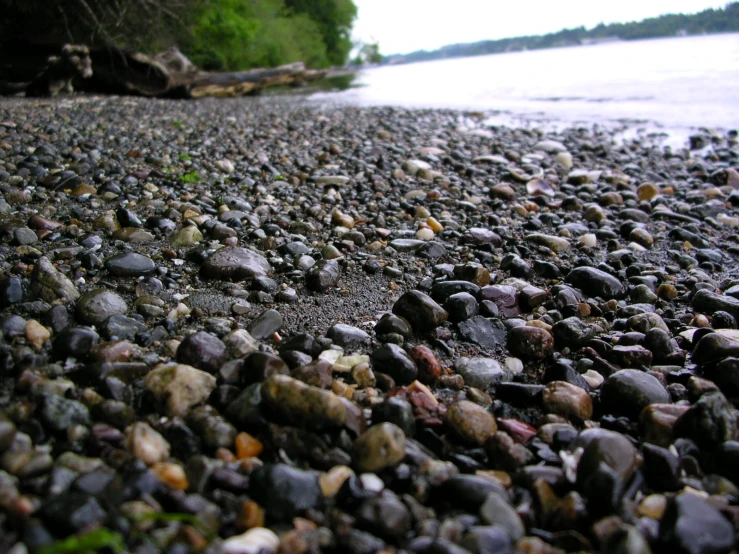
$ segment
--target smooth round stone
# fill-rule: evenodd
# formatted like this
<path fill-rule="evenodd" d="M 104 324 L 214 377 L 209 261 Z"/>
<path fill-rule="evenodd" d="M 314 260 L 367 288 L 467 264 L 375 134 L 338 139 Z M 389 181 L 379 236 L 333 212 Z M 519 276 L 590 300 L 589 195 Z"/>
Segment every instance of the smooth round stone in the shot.
<path fill-rule="evenodd" d="M 651 404 L 665 404 L 670 402 L 670 394 L 657 378 L 642 371 L 631 369 L 625 369 L 612 374 L 604 383 L 601 390 L 601 402 L 604 412 L 633 419 L 637 419 L 644 408 Z"/>
<path fill-rule="evenodd" d="M 604 463 L 611 468 L 622 482 L 626 482 L 633 474 L 639 464 L 639 457 L 636 449 L 626 437 L 616 432 L 598 428 L 582 431 L 571 447 L 572 449 L 583 448 L 583 453 L 577 467 L 577 484 L 583 484 L 597 469 L 600 464 Z"/>
<path fill-rule="evenodd" d="M 391 423 L 398 426 L 404 433 L 408 437 L 412 437 L 415 433 L 415 417 L 413 411 L 413 406 L 406 400 L 397 396 L 386 398 L 384 401 L 374 405 L 372 409 L 372 420 L 374 424 L 385 422 Z"/>
<path fill-rule="evenodd" d="M 67 302 L 77 300 L 80 295 L 72 281 L 54 267 L 50 260 L 47 257 L 43 256 L 36 261 L 31 277 L 31 292 L 41 299 L 47 302 L 55 302 L 60 301 Z"/>
<path fill-rule="evenodd" d="M 407 339 L 412 336 L 412 330 L 408 322 L 402 318 L 390 313 L 385 313 L 380 319 L 375 326 L 374 329 L 376 335 L 398 334 Z"/>
<path fill-rule="evenodd" d="M 124 227 L 114 232 L 112 237 L 116 240 L 120 240 L 124 242 L 136 244 L 143 244 L 151 242 L 155 239 L 154 235 L 151 233 L 142 229 L 131 227 Z"/>
<path fill-rule="evenodd" d="M 185 364 L 163 364 L 154 368 L 144 379 L 144 389 L 153 396 L 161 409 L 171 417 L 184 416 L 190 408 L 205 401 L 216 387 L 216 380 L 212 375 Z"/>
<path fill-rule="evenodd" d="M 80 402 L 53 394 L 50 394 L 44 397 L 43 405 L 40 411 L 40 415 L 42 420 L 48 427 L 57 432 L 64 432 L 73 425 L 81 425 L 90 426 L 92 422 L 88 408 Z"/>
<path fill-rule="evenodd" d="M 474 296 L 465 292 L 461 292 L 448 297 L 444 304 L 444 307 L 448 313 L 449 320 L 455 323 L 467 320 L 477 314 L 479 309 L 477 301 Z"/>
<path fill-rule="evenodd" d="M 526 240 L 535 244 L 547 247 L 554 252 L 559 253 L 567 251 L 571 246 L 569 241 L 563 237 L 535 233 L 527 236 Z"/>
<path fill-rule="evenodd" d="M 170 444 L 162 435 L 145 423 L 137 421 L 127 433 L 125 446 L 127 450 L 134 456 L 148 465 L 166 461 L 169 457 L 170 451 Z"/>
<path fill-rule="evenodd" d="M 589 340 L 595 336 L 596 332 L 595 328 L 584 321 L 577 317 L 569 317 L 554 324 L 552 328 L 552 334 L 556 345 L 560 348 L 568 347 L 572 349 L 576 349 L 586 345 Z"/>
<path fill-rule="evenodd" d="M 25 294 L 23 283 L 18 277 L 11 276 L 0 280 L 0 306 L 6 307 L 23 301 Z"/>
<path fill-rule="evenodd" d="M 507 376 L 506 372 L 501 367 L 498 361 L 492 358 L 477 357 L 475 358 L 459 358 L 455 362 L 454 368 L 457 374 L 461 375 L 464 379 L 466 385 L 477 388 L 481 390 L 485 390 L 498 383 L 504 380 Z"/>
<path fill-rule="evenodd" d="M 364 331 L 356 327 L 344 324 L 336 324 L 328 330 L 327 335 L 335 344 L 347 350 L 353 351 L 370 345 L 371 341 L 371 337 Z"/>
<path fill-rule="evenodd" d="M 739 342 L 718 333 L 709 333 L 701 338 L 694 347 L 691 358 L 693 362 L 700 365 L 721 360 L 728 357 L 739 357 Z"/>
<path fill-rule="evenodd" d="M 178 347 L 175 358 L 178 362 L 187 364 L 212 374 L 216 372 L 223 364 L 226 360 L 226 345 L 217 337 L 209 333 L 203 331 L 199 331 L 185 337 Z"/>
<path fill-rule="evenodd" d="M 734 439 L 736 435 L 737 425 L 732 404 L 720 392 L 709 392 L 700 397 L 688 410 L 675 421 L 673 432 L 675 437 L 685 437 L 692 440 L 702 447 L 712 449 L 716 448 L 723 442 Z"/>
<path fill-rule="evenodd" d="M 176 248 L 193 246 L 203 240 L 203 235 L 197 227 L 193 225 L 189 225 L 171 233 L 168 238 L 172 246 Z"/>
<path fill-rule="evenodd" d="M 660 523 L 660 540 L 670 552 L 698 554 L 716 554 L 723 553 L 728 554 L 735 546 L 735 535 L 733 527 L 717 508 L 695 494 L 684 493 L 677 496 L 670 502 Z"/>
<path fill-rule="evenodd" d="M 258 528 L 253 528 L 242 534 L 231 537 L 223 541 L 220 549 L 223 554 L 273 554 L 277 552 L 280 544 L 280 539 L 274 532 L 266 528 L 260 527 Z"/>
<path fill-rule="evenodd" d="M 445 422 L 457 436 L 466 442 L 482 446 L 488 438 L 497 431 L 497 425 L 494 416 L 481 406 L 472 402 L 465 400 L 461 400 L 449 406 L 447 413 L 445 417 Z"/>
<path fill-rule="evenodd" d="M 271 518 L 282 521 L 287 521 L 301 514 L 306 510 L 320 507 L 323 502 L 323 498 L 317 472 L 303 470 L 283 464 L 268 464 L 255 471 L 250 481 L 250 493 L 265 509 Z"/>
<path fill-rule="evenodd" d="M 127 306 L 124 300 L 117 294 L 111 291 L 104 289 L 98 289 L 84 294 L 77 300 L 76 307 L 76 314 L 79 320 L 83 323 L 91 325 L 99 325 L 109 317 L 115 314 L 124 314 L 127 310 Z"/>
<path fill-rule="evenodd" d="M 480 509 L 480 516 L 482 520 L 491 525 L 497 525 L 504 529 L 508 534 L 512 542 L 516 542 L 525 535 L 525 527 L 520 517 L 516 511 L 506 499 L 498 493 L 492 492 L 487 497 Z"/>
<path fill-rule="evenodd" d="M 578 267 L 571 271 L 566 278 L 566 282 L 581 290 L 587 295 L 600 297 L 606 299 L 617 298 L 622 298 L 625 294 L 626 290 L 621 281 L 612 275 L 593 267 Z"/>
<path fill-rule="evenodd" d="M 395 344 L 385 344 L 372 352 L 371 357 L 372 364 L 375 371 L 385 373 L 389 375 L 399 384 L 409 384 L 415 380 L 419 371 L 413 360 L 402 348 Z"/>
<path fill-rule="evenodd" d="M 77 359 L 81 359 L 88 355 L 98 338 L 97 334 L 92 329 L 85 327 L 66 327 L 57 334 L 53 341 L 53 351 L 55 355 L 60 358 L 72 357 Z"/>
<path fill-rule="evenodd" d="M 508 347 L 511 353 L 526 359 L 540 359 L 545 357 L 551 353 L 554 347 L 554 340 L 551 334 L 547 330 L 530 326 L 520 326 L 510 330 L 508 334 Z"/>
<path fill-rule="evenodd" d="M 546 385 L 542 393 L 543 406 L 545 411 L 580 421 L 583 421 L 591 418 L 593 413 L 593 407 L 591 398 L 586 391 L 579 387 L 563 381 L 555 381 Z"/>
<path fill-rule="evenodd" d="M 148 276 L 154 274 L 156 270 L 155 262 L 146 256 L 136 253 L 130 252 L 120 254 L 107 259 L 104 265 L 110 274 L 117 277 L 133 277 Z"/>
<path fill-rule="evenodd" d="M 640 185 L 637 189 L 637 195 L 639 199 L 643 201 L 647 201 L 651 200 L 660 194 L 660 189 L 655 185 L 651 183 L 647 182 Z"/>
<path fill-rule="evenodd" d="M 273 336 L 275 332 L 279 331 L 282 327 L 283 321 L 282 315 L 276 310 L 272 309 L 268 309 L 263 312 L 252 321 L 247 328 L 247 330 L 252 337 L 257 340 L 264 340 Z"/>
<path fill-rule="evenodd" d="M 419 332 L 429 331 L 437 327 L 447 320 L 448 313 L 430 297 L 421 291 L 411 290 L 403 294 L 396 302 L 393 307 L 392 312 L 396 315 L 403 318 L 409 322 L 413 330 Z"/>
<path fill-rule="evenodd" d="M 373 426 L 357 438 L 354 445 L 352 456 L 355 467 L 361 472 L 370 472 L 375 473 L 398 464 L 405 458 L 405 436 L 401 428 L 391 423 L 384 422 Z"/>
<path fill-rule="evenodd" d="M 375 534 L 388 540 L 398 539 L 407 535 L 411 528 L 412 520 L 410 510 L 396 494 L 389 490 L 385 490 L 378 496 L 365 500 L 360 506 L 355 513 L 359 527 L 371 530 Z"/>
<path fill-rule="evenodd" d="M 271 267 L 267 260 L 259 253 L 245 248 L 237 247 L 225 247 L 218 250 L 206 258 L 200 269 L 200 276 L 205 279 L 215 279 L 227 281 L 237 281 L 250 280 L 259 276 L 265 276 L 271 272 Z"/>
<path fill-rule="evenodd" d="M 340 276 L 341 267 L 337 261 L 332 259 L 323 259 L 310 268 L 306 275 L 306 286 L 311 290 L 317 292 L 326 292 L 337 284 Z"/>

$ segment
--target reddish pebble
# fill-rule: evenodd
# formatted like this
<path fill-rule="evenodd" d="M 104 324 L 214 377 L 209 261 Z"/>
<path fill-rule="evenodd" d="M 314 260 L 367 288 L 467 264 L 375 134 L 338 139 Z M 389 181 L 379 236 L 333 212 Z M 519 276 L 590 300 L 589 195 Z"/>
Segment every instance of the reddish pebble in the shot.
<path fill-rule="evenodd" d="M 537 435 L 537 430 L 530 425 L 518 420 L 505 418 L 497 419 L 498 427 L 502 430 L 506 431 L 515 441 L 521 444 L 526 444 L 530 440 Z"/>
<path fill-rule="evenodd" d="M 432 350 L 427 347 L 422 345 L 418 345 L 413 348 L 410 353 L 411 358 L 415 361 L 418 368 L 418 378 L 422 383 L 433 384 L 438 380 L 441 374 L 442 369 L 440 364 Z"/>

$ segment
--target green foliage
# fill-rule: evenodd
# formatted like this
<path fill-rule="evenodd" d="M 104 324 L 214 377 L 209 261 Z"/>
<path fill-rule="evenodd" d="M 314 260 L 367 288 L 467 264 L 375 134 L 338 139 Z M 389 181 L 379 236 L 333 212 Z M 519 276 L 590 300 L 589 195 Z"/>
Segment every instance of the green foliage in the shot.
<path fill-rule="evenodd" d="M 380 52 L 378 42 L 374 42 L 372 43 L 359 43 L 359 49 L 356 56 L 351 62 L 356 65 L 371 64 L 381 64 L 384 58 Z"/>
<path fill-rule="evenodd" d="M 118 533 L 103 529 L 98 529 L 79 535 L 74 535 L 49 545 L 43 546 L 38 550 L 38 554 L 94 554 L 99 552 L 104 549 L 108 549 L 114 552 L 119 553 L 125 552 L 125 542 L 122 536 Z"/>
<path fill-rule="evenodd" d="M 186 184 L 191 184 L 199 182 L 199 176 L 197 172 L 192 172 L 184 174 L 181 178 L 181 181 Z"/>
<path fill-rule="evenodd" d="M 304 14 L 316 23 L 326 48 L 329 64 L 336 65 L 341 65 L 345 63 L 352 48 L 351 29 L 357 14 L 357 9 L 352 0 L 285 0 L 285 5 L 296 14 Z"/>

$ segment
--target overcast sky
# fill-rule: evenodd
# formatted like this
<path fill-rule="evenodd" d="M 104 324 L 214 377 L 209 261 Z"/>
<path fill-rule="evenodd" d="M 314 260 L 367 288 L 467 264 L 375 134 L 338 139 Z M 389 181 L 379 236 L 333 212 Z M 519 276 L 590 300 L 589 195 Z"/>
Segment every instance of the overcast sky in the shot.
<path fill-rule="evenodd" d="M 354 29 L 354 38 L 366 41 L 378 40 L 382 54 L 406 53 L 421 49 L 431 50 L 450 44 L 528 35 L 542 34 L 583 25 L 590 29 L 600 23 L 635 21 L 668 13 L 694 13 L 707 8 L 722 8 L 729 0 L 714 1 L 704 0 L 445 0 L 353 0 L 358 7 L 358 16 Z"/>

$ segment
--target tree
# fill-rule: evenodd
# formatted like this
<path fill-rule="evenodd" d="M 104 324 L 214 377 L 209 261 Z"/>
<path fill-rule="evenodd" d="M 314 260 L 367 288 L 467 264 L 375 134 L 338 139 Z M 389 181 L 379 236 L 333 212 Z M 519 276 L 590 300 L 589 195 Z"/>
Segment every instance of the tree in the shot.
<path fill-rule="evenodd" d="M 377 64 L 382 63 L 383 59 L 384 59 L 379 49 L 379 44 L 376 42 L 364 43 L 358 43 L 359 48 L 355 57 L 351 62 L 356 65 L 373 64 Z"/>
<path fill-rule="evenodd" d="M 314 21 L 317 25 L 325 43 L 328 61 L 332 65 L 344 65 L 352 48 L 352 42 L 350 36 L 353 23 L 357 15 L 357 8 L 352 0 L 285 0 L 285 5 L 296 14 L 304 14 Z"/>

